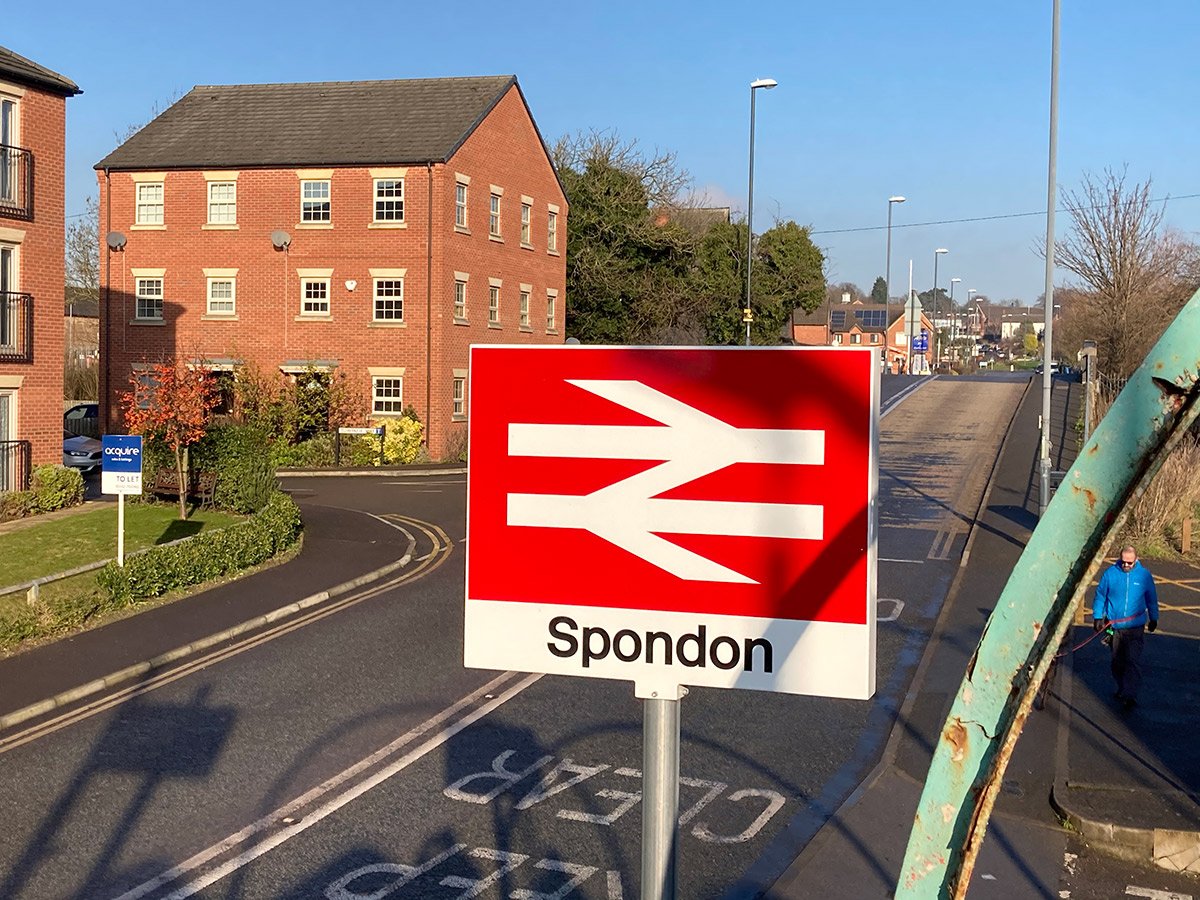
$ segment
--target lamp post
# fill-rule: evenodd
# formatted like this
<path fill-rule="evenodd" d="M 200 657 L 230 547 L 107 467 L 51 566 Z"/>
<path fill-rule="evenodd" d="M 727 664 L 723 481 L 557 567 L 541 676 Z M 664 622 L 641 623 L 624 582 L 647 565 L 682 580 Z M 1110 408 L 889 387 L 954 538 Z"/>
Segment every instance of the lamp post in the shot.
<path fill-rule="evenodd" d="M 947 248 L 936 248 L 935 253 L 934 280 L 932 304 L 934 327 L 936 330 L 936 324 L 938 297 L 938 262 L 940 256 L 949 252 Z M 935 360 L 935 367 L 936 369 L 937 360 Z"/>
<path fill-rule="evenodd" d="M 971 335 L 971 323 L 974 315 L 972 303 L 973 303 L 973 295 L 978 293 L 977 289 L 968 289 L 968 300 L 967 304 L 968 322 L 967 321 L 968 329 L 968 335 Z"/>
<path fill-rule="evenodd" d="M 1053 280 L 1055 260 L 1054 234 L 1055 230 L 1058 91 L 1060 28 L 1060 0 L 1054 0 L 1053 5 L 1048 168 L 1046 248 L 1045 259 L 1045 308 L 1047 312 L 1044 331 L 1041 440 L 1040 444 L 1040 492 L 1039 515 L 1044 515 L 1050 499 L 1050 480 L 1051 468 L 1049 430 L 1051 418 L 1053 305 Z"/>
<path fill-rule="evenodd" d="M 950 280 L 950 314 L 951 314 L 949 335 L 950 341 L 950 351 L 951 360 L 956 355 L 954 345 L 957 314 L 956 308 L 954 304 L 954 290 L 955 284 L 961 282 L 962 278 L 954 277 Z"/>
<path fill-rule="evenodd" d="M 885 305 L 890 307 L 890 267 L 891 245 L 892 209 L 894 204 L 906 202 L 906 197 L 898 195 L 888 198 L 888 214 L 886 248 L 885 279 Z"/>
<path fill-rule="evenodd" d="M 750 127 L 747 225 L 746 294 L 745 307 L 743 311 L 743 320 L 745 324 L 745 345 L 750 347 L 752 314 L 751 301 L 751 278 L 753 243 L 753 220 L 754 170 L 755 110 L 755 92 L 759 89 L 771 89 L 777 86 L 777 81 L 768 78 L 755 80 L 750 86 Z"/>

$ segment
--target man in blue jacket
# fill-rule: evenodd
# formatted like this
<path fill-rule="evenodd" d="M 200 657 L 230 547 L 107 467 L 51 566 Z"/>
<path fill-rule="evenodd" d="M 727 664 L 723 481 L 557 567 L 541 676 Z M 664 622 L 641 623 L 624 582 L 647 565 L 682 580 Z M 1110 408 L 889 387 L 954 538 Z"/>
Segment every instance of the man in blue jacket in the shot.
<path fill-rule="evenodd" d="M 1156 589 L 1151 573 L 1138 561 L 1135 548 L 1127 545 L 1121 552 L 1119 560 L 1103 574 L 1095 594 L 1093 609 L 1094 628 L 1099 631 L 1111 628 L 1111 670 L 1117 686 L 1116 697 L 1126 708 L 1134 707 L 1141 680 L 1140 659 L 1146 631 L 1152 633 L 1156 630 L 1159 616 Z"/>

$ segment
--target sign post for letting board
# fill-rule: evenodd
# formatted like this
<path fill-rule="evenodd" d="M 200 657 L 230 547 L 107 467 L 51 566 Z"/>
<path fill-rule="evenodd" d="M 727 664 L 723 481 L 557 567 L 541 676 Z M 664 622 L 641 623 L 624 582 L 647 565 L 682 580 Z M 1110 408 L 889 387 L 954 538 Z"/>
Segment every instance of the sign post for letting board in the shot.
<path fill-rule="evenodd" d="M 101 479 L 101 493 L 118 495 L 118 515 L 117 560 L 119 567 L 124 565 L 124 495 L 129 494 L 140 494 L 142 490 L 142 437 L 138 435 L 103 435 L 102 440 Z"/>
<path fill-rule="evenodd" d="M 669 900 L 675 896 L 674 850 L 678 803 L 680 700 L 689 685 L 865 699 L 874 694 L 878 374 L 878 352 L 872 349 L 544 347 L 473 346 L 471 351 L 465 645 L 466 666 L 630 680 L 644 705 L 643 900 Z M 513 566 L 532 546 L 539 548 L 537 566 Z"/>

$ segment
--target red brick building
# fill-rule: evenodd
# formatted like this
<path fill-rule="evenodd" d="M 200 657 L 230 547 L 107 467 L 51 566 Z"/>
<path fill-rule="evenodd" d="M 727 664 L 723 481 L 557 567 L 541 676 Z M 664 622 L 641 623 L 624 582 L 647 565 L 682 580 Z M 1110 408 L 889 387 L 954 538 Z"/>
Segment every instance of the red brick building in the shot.
<path fill-rule="evenodd" d="M 24 487 L 32 464 L 62 462 L 63 366 L 64 226 L 65 100 L 81 90 L 69 79 L 0 46 L 0 492 Z"/>
<path fill-rule="evenodd" d="M 421 80 L 197 87 L 99 163 L 101 233 L 110 236 L 101 318 L 102 414 L 108 430 L 121 430 L 116 400 L 137 365 L 170 356 L 235 370 L 245 360 L 292 375 L 310 368 L 342 371 L 367 398 L 375 416 L 397 415 L 410 403 L 426 425 L 429 451 L 436 458 L 455 451 L 465 438 L 468 350 L 470 343 L 560 343 L 565 325 L 566 198 L 515 76 Z"/>
<path fill-rule="evenodd" d="M 865 346 L 879 348 L 885 365 L 894 373 L 903 373 L 908 365 L 909 351 L 902 307 L 859 302 L 838 304 L 823 304 L 809 314 L 798 308 L 793 312 L 791 334 L 793 343 L 804 346 Z M 932 335 L 937 332 L 930 321 L 922 311 L 920 328 Z M 933 365 L 933 347 L 917 355 L 925 357 L 925 371 Z"/>

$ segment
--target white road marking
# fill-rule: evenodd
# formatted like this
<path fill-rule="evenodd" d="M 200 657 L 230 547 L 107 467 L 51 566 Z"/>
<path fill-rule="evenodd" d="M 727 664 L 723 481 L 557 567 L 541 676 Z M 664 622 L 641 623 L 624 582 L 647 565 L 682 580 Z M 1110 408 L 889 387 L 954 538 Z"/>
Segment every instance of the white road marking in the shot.
<path fill-rule="evenodd" d="M 879 562 L 913 564 L 924 564 L 925 560 L 902 559 L 896 558 L 879 558 L 878 561 Z"/>
<path fill-rule="evenodd" d="M 1125 895 L 1129 896 L 1147 898 L 1150 900 L 1192 900 L 1192 895 L 1154 889 L 1139 887 L 1130 885 L 1126 887 Z"/>
<path fill-rule="evenodd" d="M 607 882 L 608 896 L 607 900 L 623 900 L 623 893 L 621 880 L 619 872 L 611 870 L 607 872 Z"/>
<path fill-rule="evenodd" d="M 889 622 L 898 620 L 905 607 L 904 601 L 892 598 L 877 598 L 877 605 L 887 603 L 892 605 L 892 612 L 885 616 L 877 614 L 877 622 Z"/>
<path fill-rule="evenodd" d="M 754 789 L 744 789 L 731 794 L 728 799 L 735 802 L 748 798 L 757 797 L 768 800 L 768 805 L 750 825 L 741 833 L 730 836 L 720 836 L 715 834 L 705 825 L 701 823 L 693 828 L 693 834 L 700 839 L 711 843 L 724 844 L 744 843 L 755 836 L 784 804 L 786 800 L 775 791 Z"/>
<path fill-rule="evenodd" d="M 192 872 L 255 835 L 278 826 L 283 818 L 308 805 L 459 713 L 488 693 L 496 693 L 495 697 L 432 736 L 416 748 L 301 818 L 298 822 L 273 834 L 244 852 L 168 895 L 168 900 L 181 900 L 199 891 L 275 848 L 414 763 L 539 680 L 541 675 L 527 676 L 501 692 L 496 692 L 497 686 L 510 679 L 513 673 L 505 673 L 410 731 L 405 735 L 284 806 L 231 836 L 123 894 L 116 900 L 135 900 Z"/>

